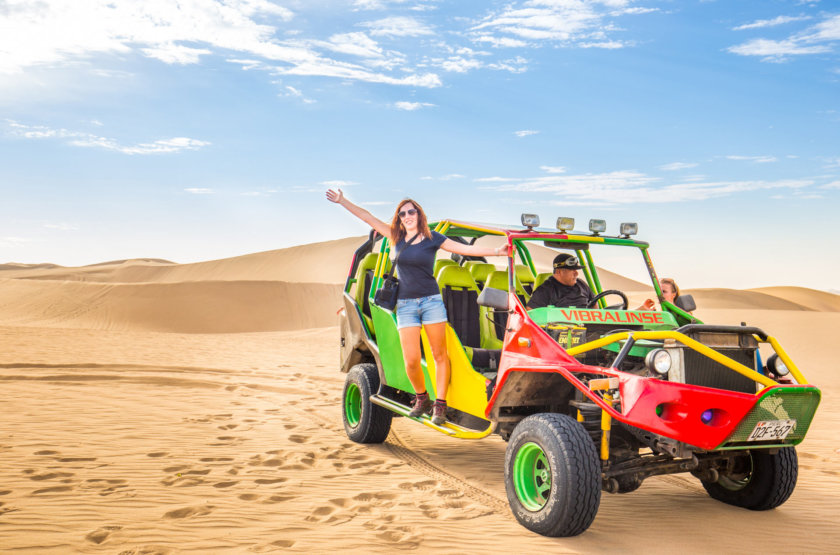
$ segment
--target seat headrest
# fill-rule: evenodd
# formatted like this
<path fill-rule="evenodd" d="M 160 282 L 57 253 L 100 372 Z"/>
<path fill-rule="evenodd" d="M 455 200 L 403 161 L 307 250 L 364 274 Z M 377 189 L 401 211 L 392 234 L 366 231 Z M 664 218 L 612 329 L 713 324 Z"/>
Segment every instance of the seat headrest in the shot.
<path fill-rule="evenodd" d="M 470 272 L 465 268 L 455 265 L 447 265 L 442 268 L 438 277 L 438 282 L 441 287 L 449 286 L 454 287 L 461 287 L 473 289 L 477 291 L 479 290 Z"/>

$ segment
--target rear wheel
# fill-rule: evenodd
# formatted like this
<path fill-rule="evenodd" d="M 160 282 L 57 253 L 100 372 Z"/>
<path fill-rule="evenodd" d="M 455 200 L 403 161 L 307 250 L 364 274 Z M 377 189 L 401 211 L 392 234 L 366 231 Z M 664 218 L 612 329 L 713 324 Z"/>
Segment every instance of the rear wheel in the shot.
<path fill-rule="evenodd" d="M 774 455 L 763 451 L 750 451 L 745 455 L 734 459 L 733 463 L 726 471 L 722 471 L 717 482 L 701 482 L 711 497 L 725 503 L 753 510 L 769 510 L 783 504 L 791 495 L 795 487 L 798 474 L 798 458 L 794 447 L 787 447 L 778 450 Z"/>
<path fill-rule="evenodd" d="M 343 420 L 345 431 L 350 439 L 359 443 L 382 443 L 389 434 L 393 413 L 384 408 L 370 402 L 370 396 L 378 391 L 379 385 L 379 375 L 375 364 L 364 363 L 353 366 L 348 373 L 345 382 L 343 393 Z"/>
<path fill-rule="evenodd" d="M 515 517 L 526 528 L 546 536 L 575 536 L 586 530 L 594 520 L 600 501 L 600 464 L 593 442 L 581 424 L 566 415 L 545 413 L 531 416 L 521 421 L 513 431 L 506 450 L 505 471 L 505 482 L 508 500 Z"/>

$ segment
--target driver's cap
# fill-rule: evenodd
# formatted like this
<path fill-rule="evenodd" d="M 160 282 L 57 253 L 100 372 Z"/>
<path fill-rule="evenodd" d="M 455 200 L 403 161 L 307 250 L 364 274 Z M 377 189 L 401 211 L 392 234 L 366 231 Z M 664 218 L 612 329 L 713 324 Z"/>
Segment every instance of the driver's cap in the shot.
<path fill-rule="evenodd" d="M 577 257 L 573 255 L 565 253 L 561 253 L 554 258 L 553 263 L 553 269 L 561 269 L 578 270 L 582 268 Z"/>

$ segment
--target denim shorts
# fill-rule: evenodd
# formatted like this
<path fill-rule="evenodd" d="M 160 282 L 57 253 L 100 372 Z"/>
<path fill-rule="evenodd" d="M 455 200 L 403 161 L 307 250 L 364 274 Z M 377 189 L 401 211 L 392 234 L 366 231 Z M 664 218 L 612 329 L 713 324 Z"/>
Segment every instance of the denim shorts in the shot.
<path fill-rule="evenodd" d="M 440 294 L 425 297 L 409 299 L 398 299 L 396 308 L 397 326 L 399 328 L 416 327 L 427 324 L 434 324 L 448 321 L 445 307 Z"/>

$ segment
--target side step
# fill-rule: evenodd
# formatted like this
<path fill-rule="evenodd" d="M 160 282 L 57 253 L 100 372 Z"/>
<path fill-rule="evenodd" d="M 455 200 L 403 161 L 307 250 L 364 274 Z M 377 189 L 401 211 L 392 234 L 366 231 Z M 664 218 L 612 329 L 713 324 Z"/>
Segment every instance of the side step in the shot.
<path fill-rule="evenodd" d="M 414 418 L 409 416 L 411 408 L 402 404 L 377 394 L 370 396 L 370 401 L 374 404 L 378 405 L 410 419 L 420 422 L 430 427 L 448 435 L 455 436 L 460 430 L 468 431 L 448 422 L 440 426 L 431 422 L 431 417 L 425 414 L 418 418 Z"/>

